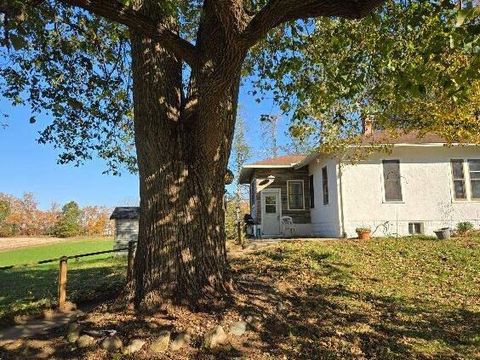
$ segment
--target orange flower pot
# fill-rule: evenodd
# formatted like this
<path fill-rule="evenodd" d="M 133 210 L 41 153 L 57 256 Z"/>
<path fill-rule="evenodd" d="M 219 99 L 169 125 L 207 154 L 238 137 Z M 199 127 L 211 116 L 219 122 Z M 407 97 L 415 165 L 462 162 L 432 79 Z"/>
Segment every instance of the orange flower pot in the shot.
<path fill-rule="evenodd" d="M 361 240 L 369 240 L 370 238 L 371 233 L 369 230 L 368 232 L 364 231 L 365 232 L 357 232 L 358 236 L 358 239 Z"/>

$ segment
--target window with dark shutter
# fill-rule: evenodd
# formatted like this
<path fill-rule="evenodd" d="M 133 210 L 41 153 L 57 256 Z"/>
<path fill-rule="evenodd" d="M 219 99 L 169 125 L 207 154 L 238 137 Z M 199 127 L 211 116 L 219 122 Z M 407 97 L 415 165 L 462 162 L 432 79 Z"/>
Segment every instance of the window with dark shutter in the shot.
<path fill-rule="evenodd" d="M 256 183 L 254 179 L 251 183 L 250 190 L 250 207 L 252 210 L 255 205 L 256 195 Z"/>
<path fill-rule="evenodd" d="M 469 161 L 468 159 L 469 171 L 470 179 L 471 195 L 471 199 L 477 200 L 480 199 L 480 160 L 476 159 L 474 160 L 470 159 Z"/>
<path fill-rule="evenodd" d="M 467 199 L 464 171 L 464 159 L 451 159 L 452 175 L 453 180 L 454 200 L 463 200 Z"/>
<path fill-rule="evenodd" d="M 400 160 L 383 160 L 383 169 L 384 185 L 385 201 L 389 202 L 398 201 L 403 201 L 401 184 L 400 167 Z"/>
<path fill-rule="evenodd" d="M 309 180 L 309 185 L 310 203 L 310 208 L 314 208 L 315 204 L 314 199 L 314 175 L 310 175 Z"/>
<path fill-rule="evenodd" d="M 329 198 L 328 179 L 328 175 L 327 168 L 326 166 L 322 168 L 322 181 L 323 199 L 323 203 L 324 205 L 328 205 L 329 203 Z"/>

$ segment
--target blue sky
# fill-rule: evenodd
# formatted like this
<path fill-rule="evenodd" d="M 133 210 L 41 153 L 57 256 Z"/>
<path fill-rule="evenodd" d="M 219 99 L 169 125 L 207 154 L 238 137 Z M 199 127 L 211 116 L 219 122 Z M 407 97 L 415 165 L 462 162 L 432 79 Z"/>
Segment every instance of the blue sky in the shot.
<path fill-rule="evenodd" d="M 25 192 L 32 192 L 38 201 L 41 208 L 48 208 L 54 202 L 61 204 L 71 200 L 77 201 L 81 206 L 90 205 L 101 205 L 111 207 L 118 205 L 135 205 L 138 201 L 138 176 L 125 173 L 121 176 L 104 175 L 105 165 L 101 159 L 95 159 L 79 167 L 57 164 L 57 152 L 52 145 L 40 145 L 36 141 L 38 131 L 48 124 L 49 118 L 39 118 L 36 124 L 29 124 L 30 113 L 27 107 L 13 107 L 5 100 L 0 98 L 0 111 L 9 115 L 7 122 L 8 126 L 4 129 L 0 128 L 0 192 L 20 196 Z M 247 136 L 253 149 L 252 161 L 263 157 L 263 146 L 259 118 L 261 114 L 279 114 L 278 110 L 273 105 L 271 100 L 266 100 L 260 104 L 256 103 L 254 99 L 248 92 L 251 88 L 248 82 L 241 88 L 240 101 L 240 113 L 247 125 Z M 288 126 L 287 118 L 282 118 L 279 128 L 279 136 L 280 142 L 286 142 L 285 133 Z"/>

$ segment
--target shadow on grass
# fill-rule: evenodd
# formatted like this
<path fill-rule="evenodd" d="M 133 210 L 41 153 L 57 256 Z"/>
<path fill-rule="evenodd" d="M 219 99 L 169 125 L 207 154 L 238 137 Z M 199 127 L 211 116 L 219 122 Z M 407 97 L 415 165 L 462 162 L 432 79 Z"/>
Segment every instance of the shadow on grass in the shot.
<path fill-rule="evenodd" d="M 248 315 L 259 320 L 257 329 L 240 338 L 231 338 L 231 346 L 214 351 L 201 349 L 201 338 L 193 338 L 191 358 L 226 359 L 234 357 L 257 358 L 322 359 L 441 359 L 477 358 L 480 344 L 480 313 L 457 306 L 445 306 L 424 299 L 399 297 L 398 294 L 380 295 L 360 286 L 352 290 L 347 281 L 351 276 L 351 265 L 340 262 L 328 252 L 310 253 L 307 259 L 296 260 L 283 250 L 263 251 L 234 261 L 233 266 L 237 289 L 237 300 L 234 305 L 213 317 L 220 319 L 233 311 L 240 313 L 245 319 Z M 125 322 L 120 315 L 110 326 L 118 330 L 121 336 L 148 338 L 166 329 L 175 331 L 175 327 L 162 327 L 152 330 L 141 316 Z M 54 346 L 50 345 L 49 356 L 58 358 L 85 357 L 89 351 L 76 349 L 73 353 L 62 341 L 57 341 Z M 17 358 L 26 351 L 38 356 L 40 351 L 32 345 L 24 344 L 22 348 L 0 351 L 0 358 Z M 88 326 L 93 329 L 101 328 L 98 324 L 92 323 Z M 141 358 L 150 358 L 148 353 L 143 353 Z M 59 335 L 52 334 L 44 340 Z M 310 271 L 310 277 L 304 275 Z M 99 274 L 94 272 L 93 277 Z"/>
<path fill-rule="evenodd" d="M 15 315 L 36 315 L 43 309 L 56 306 L 58 290 L 58 266 L 44 265 L 43 266 L 29 267 L 0 271 L 0 326 L 12 324 Z M 71 260 L 68 265 L 67 286 L 67 300 L 74 302 L 88 301 L 116 291 L 124 284 L 126 272 L 126 261 L 123 257 L 102 259 L 87 260 L 79 261 Z"/>
<path fill-rule="evenodd" d="M 399 359 L 428 358 L 476 358 L 480 356 L 480 313 L 462 308 L 450 308 L 420 299 L 408 299 L 391 296 L 378 295 L 367 290 L 349 290 L 341 281 L 350 278 L 350 265 L 334 261 L 328 253 L 309 253 L 308 257 L 315 263 L 307 266 L 315 269 L 315 276 L 329 278 L 328 284 L 317 283 L 293 284 L 293 291 L 281 291 L 281 286 L 275 283 L 275 279 L 280 280 L 285 273 L 285 264 L 276 264 L 262 268 L 269 276 L 254 276 L 257 265 L 254 260 L 238 260 L 236 277 L 240 292 L 254 300 L 254 304 L 241 304 L 238 309 L 240 313 L 252 315 L 262 320 L 263 326 L 259 333 L 265 345 L 264 350 L 276 355 L 291 358 L 322 359 L 335 358 Z M 256 255 L 279 261 L 278 254 L 267 251 Z M 298 264 L 297 269 L 289 267 L 290 271 L 302 271 L 302 264 Z"/>

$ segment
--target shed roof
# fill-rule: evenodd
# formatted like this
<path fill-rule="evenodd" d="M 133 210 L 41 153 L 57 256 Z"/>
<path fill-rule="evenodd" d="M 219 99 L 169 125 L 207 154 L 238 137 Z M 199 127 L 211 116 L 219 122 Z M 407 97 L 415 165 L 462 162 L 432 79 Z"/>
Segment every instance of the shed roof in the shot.
<path fill-rule="evenodd" d="M 110 218 L 111 219 L 119 220 L 120 219 L 139 219 L 140 213 L 140 208 L 138 207 L 116 207 L 113 212 Z"/>

